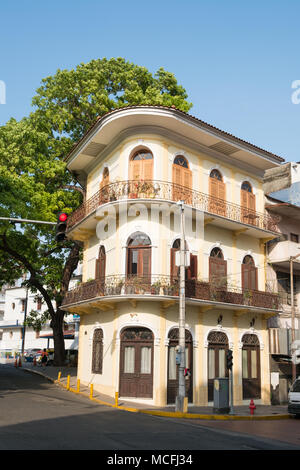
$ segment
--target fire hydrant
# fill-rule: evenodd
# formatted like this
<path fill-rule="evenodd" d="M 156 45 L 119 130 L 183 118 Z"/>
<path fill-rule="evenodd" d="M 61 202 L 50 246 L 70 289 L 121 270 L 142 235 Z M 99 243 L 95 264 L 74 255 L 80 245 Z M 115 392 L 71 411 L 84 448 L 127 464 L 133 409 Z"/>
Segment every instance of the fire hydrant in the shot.
<path fill-rule="evenodd" d="M 254 415 L 254 411 L 256 408 L 255 404 L 254 403 L 253 399 L 251 399 L 249 407 L 250 411 L 250 415 Z"/>

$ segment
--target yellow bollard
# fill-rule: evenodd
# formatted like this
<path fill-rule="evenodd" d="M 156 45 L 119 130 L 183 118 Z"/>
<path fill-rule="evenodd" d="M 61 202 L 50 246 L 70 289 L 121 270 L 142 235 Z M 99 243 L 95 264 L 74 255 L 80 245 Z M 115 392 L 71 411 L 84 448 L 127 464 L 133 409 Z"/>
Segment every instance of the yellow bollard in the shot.
<path fill-rule="evenodd" d="M 118 392 L 115 392 L 115 406 L 118 407 L 118 394 L 119 396 Z"/>
<path fill-rule="evenodd" d="M 70 375 L 68 375 L 67 378 L 67 386 L 66 387 L 68 391 L 70 388 Z"/>
<path fill-rule="evenodd" d="M 90 399 L 94 398 L 93 397 L 93 384 L 91 384 L 90 387 Z"/>
<path fill-rule="evenodd" d="M 58 382 L 60 382 L 61 376 L 61 371 L 59 371 L 58 376 L 58 380 L 57 378 Z"/>
<path fill-rule="evenodd" d="M 80 379 L 77 379 L 77 393 L 81 392 L 80 391 Z"/>

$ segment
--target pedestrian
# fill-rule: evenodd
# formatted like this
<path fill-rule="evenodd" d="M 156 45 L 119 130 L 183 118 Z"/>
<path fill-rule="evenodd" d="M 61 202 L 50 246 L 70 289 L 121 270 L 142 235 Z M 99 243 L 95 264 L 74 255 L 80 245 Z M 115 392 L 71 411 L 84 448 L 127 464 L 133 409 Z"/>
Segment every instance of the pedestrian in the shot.
<path fill-rule="evenodd" d="M 42 357 L 41 359 L 42 367 L 44 368 L 46 366 L 48 358 L 47 360 L 47 358 L 48 354 L 45 348 L 44 349 L 42 353 Z"/>

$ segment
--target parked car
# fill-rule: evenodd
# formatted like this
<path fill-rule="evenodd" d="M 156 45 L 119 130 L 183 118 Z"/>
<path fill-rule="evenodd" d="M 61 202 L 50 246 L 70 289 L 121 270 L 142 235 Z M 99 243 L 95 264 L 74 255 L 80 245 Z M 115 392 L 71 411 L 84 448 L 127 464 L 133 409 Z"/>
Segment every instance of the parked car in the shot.
<path fill-rule="evenodd" d="M 34 357 L 42 350 L 36 348 L 34 349 L 30 349 L 26 350 L 24 354 L 24 358 L 26 362 L 33 362 Z"/>
<path fill-rule="evenodd" d="M 295 417 L 300 417 L 300 376 L 299 376 L 292 385 L 289 392 L 288 399 L 288 413 L 297 416 Z"/>

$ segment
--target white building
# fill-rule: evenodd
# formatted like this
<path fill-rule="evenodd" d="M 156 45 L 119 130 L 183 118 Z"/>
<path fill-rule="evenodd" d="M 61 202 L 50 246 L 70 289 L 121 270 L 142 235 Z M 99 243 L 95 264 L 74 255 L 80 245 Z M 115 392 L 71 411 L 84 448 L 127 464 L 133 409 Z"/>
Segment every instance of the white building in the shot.
<path fill-rule="evenodd" d="M 33 310 L 41 314 L 47 310 L 47 306 L 40 295 L 32 292 L 25 287 L 22 287 L 22 279 L 19 279 L 14 286 L 10 286 L 3 289 L 0 293 L 0 362 L 5 362 L 10 359 L 22 351 L 23 337 L 24 336 L 24 351 L 31 349 L 53 348 L 53 332 L 50 326 L 50 321 L 47 321 L 40 332 L 34 330 L 33 328 L 26 326 L 24 335 L 24 323 L 27 301 L 27 316 Z M 66 349 L 77 349 L 78 339 L 77 341 L 78 320 L 71 315 L 66 315 L 64 332 Z M 73 288 L 81 277 L 81 268 L 79 267 L 69 286 Z"/>

